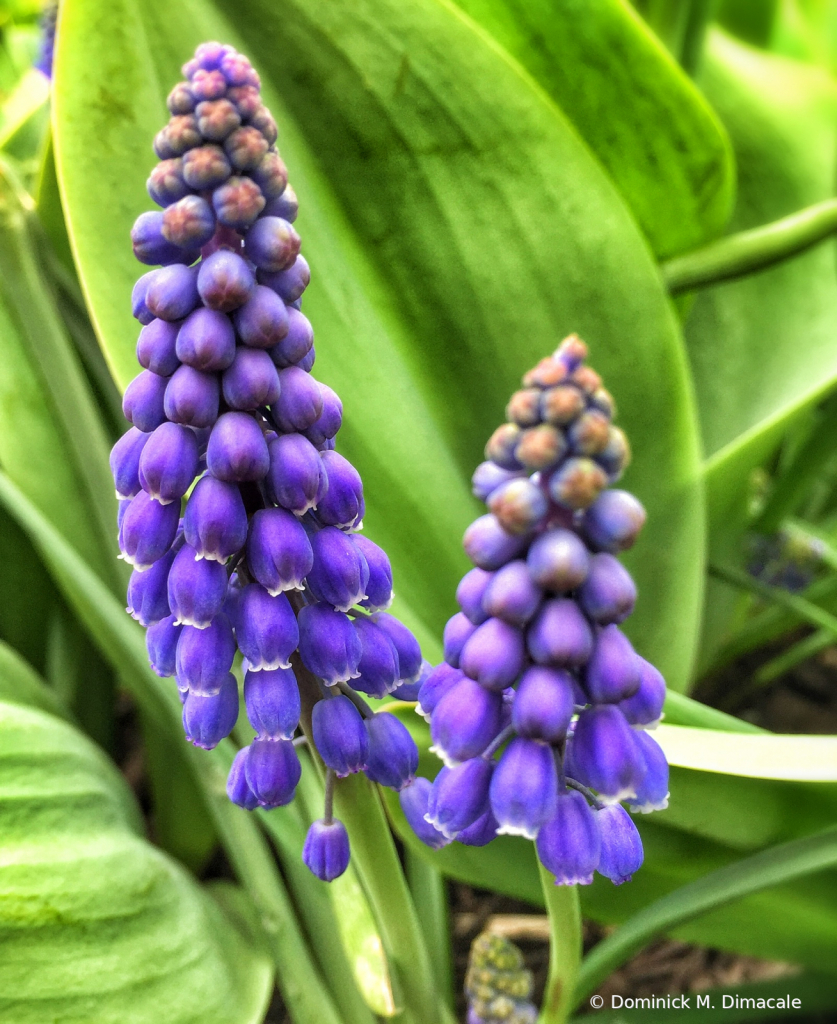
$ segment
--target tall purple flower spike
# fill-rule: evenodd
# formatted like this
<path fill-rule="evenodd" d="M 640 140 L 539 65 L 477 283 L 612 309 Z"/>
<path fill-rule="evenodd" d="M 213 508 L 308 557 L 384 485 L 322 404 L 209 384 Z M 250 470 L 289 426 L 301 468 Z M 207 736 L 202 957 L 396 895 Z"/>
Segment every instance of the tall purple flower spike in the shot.
<path fill-rule="evenodd" d="M 153 140 L 158 163 L 148 181 L 148 192 L 163 212 L 141 213 L 131 234 L 136 257 L 147 266 L 132 293 L 133 312 L 142 325 L 137 350 L 141 371 L 126 393 L 124 409 L 133 426 L 114 448 L 111 463 L 121 508 L 119 539 L 122 556 L 134 567 L 128 609 L 148 630 L 151 666 L 162 676 L 174 675 L 183 705 L 187 740 L 210 749 L 230 733 L 238 717 L 238 685 L 231 671 L 236 646 L 244 656 L 244 703 L 256 738 L 236 756 L 227 787 L 230 800 L 248 809 L 282 806 L 293 799 L 301 768 L 294 744 L 302 704 L 314 705 L 314 741 L 328 766 L 325 817 L 311 826 L 303 860 L 317 876 L 329 882 L 345 870 L 349 857 L 348 836 L 331 811 L 335 776 L 362 770 L 374 781 L 401 792 L 413 782 L 419 754 L 405 727 L 387 714 L 377 718 L 358 690 L 377 696 L 415 685 L 421 671 L 421 652 L 409 631 L 385 612 L 392 598 L 392 574 L 387 556 L 376 544 L 356 536 L 364 510 L 363 485 L 355 468 L 333 449 L 343 414 L 339 396 L 313 378 L 313 331 L 300 306 L 311 275 L 294 226 L 298 204 L 276 147 L 277 127 L 261 101 L 259 77 L 247 59 L 231 47 L 214 42 L 200 45 L 167 99 L 171 119 Z"/>
<path fill-rule="evenodd" d="M 633 544 L 645 520 L 644 508 L 630 493 L 613 488 L 630 459 L 626 436 L 612 422 L 615 402 L 586 362 L 587 346 L 573 335 L 529 373 L 508 404 L 507 421 L 489 438 L 485 462 L 474 472 L 474 492 L 490 509 L 466 530 L 464 548 L 476 567 L 464 576 L 456 594 L 461 610 L 449 620 L 444 637 L 445 663 L 429 673 L 417 696 L 417 711 L 429 720 L 434 750 L 446 763 L 423 801 L 401 797 L 409 822 L 423 841 L 434 847 L 453 841 L 482 846 L 497 834 L 518 834 L 536 840 L 537 855 L 559 884 L 589 884 L 595 870 L 619 884 L 642 864 L 641 841 L 620 801 L 626 801 L 631 811 L 647 812 L 668 806 L 668 767 L 662 750 L 647 733 L 661 718 L 666 685 L 658 671 L 636 653 L 620 626 L 633 610 L 637 594 L 633 580 L 615 556 Z M 414 782 L 423 792 L 428 780 Z"/>

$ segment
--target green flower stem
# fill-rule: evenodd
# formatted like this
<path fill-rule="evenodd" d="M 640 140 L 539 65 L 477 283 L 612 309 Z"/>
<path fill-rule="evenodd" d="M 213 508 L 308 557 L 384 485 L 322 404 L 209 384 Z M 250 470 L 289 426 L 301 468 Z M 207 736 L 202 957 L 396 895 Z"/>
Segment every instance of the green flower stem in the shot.
<path fill-rule="evenodd" d="M 556 886 L 553 875 L 539 864 L 541 882 L 550 925 L 550 955 L 548 976 L 538 1024 L 565 1024 L 573 1005 L 573 998 L 582 950 L 581 915 L 577 886 Z"/>
<path fill-rule="evenodd" d="M 837 231 L 837 199 L 829 199 L 767 225 L 728 236 L 685 255 L 676 257 L 662 264 L 660 268 L 667 289 L 673 295 L 739 278 L 769 267 L 804 251 Z"/>
<path fill-rule="evenodd" d="M 430 958 L 431 966 L 439 993 L 452 1011 L 453 1008 L 453 983 L 451 957 L 450 924 L 446 889 L 443 876 L 431 863 L 407 847 L 404 854 L 407 879 Z"/>

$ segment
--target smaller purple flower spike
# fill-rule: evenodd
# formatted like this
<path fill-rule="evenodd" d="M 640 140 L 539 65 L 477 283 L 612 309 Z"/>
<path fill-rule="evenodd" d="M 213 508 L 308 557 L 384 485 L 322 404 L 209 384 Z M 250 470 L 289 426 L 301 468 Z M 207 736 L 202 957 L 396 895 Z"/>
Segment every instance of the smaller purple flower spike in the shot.
<path fill-rule="evenodd" d="M 326 470 L 328 482 L 328 489 L 317 505 L 317 516 L 323 523 L 344 528 L 355 526 L 362 517 L 364 508 L 363 489 L 359 474 L 349 462 L 335 451 L 327 451 L 322 454 L 322 460 Z"/>
<path fill-rule="evenodd" d="M 290 667 L 290 658 L 299 643 L 299 629 L 292 609 L 285 594 L 270 595 L 266 589 L 258 584 L 249 584 L 242 592 L 236 620 L 236 637 L 239 649 L 247 660 L 251 670 L 256 671 Z"/>
<path fill-rule="evenodd" d="M 292 739 L 299 723 L 301 704 L 299 690 L 294 672 L 291 668 L 280 668 L 275 670 L 247 671 L 244 682 L 244 699 L 248 719 L 259 739 Z"/>
<path fill-rule="evenodd" d="M 422 659 L 420 647 L 412 632 L 397 619 L 388 613 L 377 613 L 371 617 L 378 627 L 384 631 L 394 646 L 398 655 L 399 663 L 399 681 L 411 681 L 417 678 L 421 671 L 422 665 Z"/>
<path fill-rule="evenodd" d="M 603 552 L 593 556 L 590 561 L 590 570 L 579 590 L 578 597 L 579 603 L 586 615 L 600 625 L 618 624 L 625 620 L 633 611 L 637 594 L 636 587 L 630 575 L 618 560 L 610 554 Z"/>
<path fill-rule="evenodd" d="M 432 849 L 440 849 L 449 844 L 450 840 L 426 820 L 431 789 L 431 783 L 427 778 L 417 777 L 399 793 L 399 797 L 401 809 L 408 823 L 421 842 Z"/>
<path fill-rule="evenodd" d="M 121 500 L 134 497 L 141 489 L 139 477 L 139 463 L 142 452 L 152 434 L 144 433 L 135 427 L 131 427 L 114 445 L 110 455 L 110 466 L 114 481 L 117 498 Z"/>
<path fill-rule="evenodd" d="M 359 602 L 360 606 L 371 611 L 384 611 L 390 606 L 393 596 L 392 584 L 393 580 L 390 562 L 388 557 L 382 548 L 361 534 L 354 534 L 353 539 L 354 544 L 360 551 L 366 561 L 369 572 L 369 576 L 366 587 L 366 598 Z"/>
<path fill-rule="evenodd" d="M 174 553 L 170 551 L 166 556 L 156 562 L 149 568 L 141 572 L 134 570 L 131 576 L 128 587 L 128 605 L 127 610 L 142 626 L 147 627 L 166 618 L 170 613 L 167 589 L 167 582 L 170 568 L 174 559 Z"/>
<path fill-rule="evenodd" d="M 615 803 L 635 796 L 641 777 L 642 763 L 635 743 L 633 731 L 618 708 L 608 704 L 586 708 L 580 713 L 570 745 L 573 777 L 597 792 L 603 801 Z"/>
<path fill-rule="evenodd" d="M 574 712 L 574 693 L 572 676 L 564 670 L 538 666 L 532 666 L 526 670 L 520 679 L 512 708 L 512 722 L 519 735 L 531 739 L 539 739 L 551 744 L 559 745 L 564 741 Z"/>
<path fill-rule="evenodd" d="M 329 685 L 355 678 L 358 674 L 358 667 L 362 653 L 362 645 L 352 622 L 346 614 L 337 611 L 327 604 L 319 603 L 303 607 L 299 613 L 299 654 L 306 668 Z"/>
<path fill-rule="evenodd" d="M 464 676 L 437 702 L 431 718 L 431 737 L 433 741 L 432 749 L 449 765 L 470 759 L 482 753 L 500 732 L 503 701 L 500 695 L 487 690 L 474 680 Z"/>
<path fill-rule="evenodd" d="M 477 628 L 472 621 L 461 612 L 451 617 L 446 624 L 443 635 L 443 647 L 445 660 L 452 668 L 459 668 L 461 654 L 466 642 L 475 632 Z"/>
<path fill-rule="evenodd" d="M 486 620 L 489 614 L 483 607 L 483 599 L 489 584 L 493 578 L 493 574 L 483 569 L 475 568 L 466 573 L 460 582 L 456 592 L 456 599 L 464 615 L 473 625 L 478 626 Z"/>
<path fill-rule="evenodd" d="M 331 605 L 339 611 L 345 612 L 366 598 L 366 587 L 369 576 L 369 570 L 364 556 L 351 537 L 334 527 L 325 527 L 312 535 L 310 544 L 313 554 L 313 565 L 307 576 L 307 588 L 316 599 Z"/>
<path fill-rule="evenodd" d="M 166 555 L 175 539 L 179 521 L 179 507 L 174 503 L 163 505 L 153 499 L 142 490 L 131 501 L 124 514 L 119 531 L 119 544 L 122 558 L 140 572 L 144 570 Z"/>
<path fill-rule="evenodd" d="M 640 667 L 638 659 L 630 642 L 617 626 L 609 625 L 600 630 L 597 636 L 592 654 L 584 672 L 584 687 L 592 702 L 598 704 L 617 703 L 632 696 L 637 691 L 640 681 Z"/>
<path fill-rule="evenodd" d="M 457 838 L 459 833 L 490 812 L 489 793 L 494 765 L 491 761 L 477 757 L 468 760 L 452 768 L 443 767 L 436 778 L 431 789 L 425 820 L 449 839 Z"/>
<path fill-rule="evenodd" d="M 183 722 L 186 738 L 196 746 L 208 750 L 212 749 L 230 734 L 237 720 L 239 711 L 239 700 L 238 687 L 234 676 L 230 672 L 218 692 L 210 695 L 201 695 L 188 691 L 183 706 Z"/>
<path fill-rule="evenodd" d="M 434 668 L 427 676 L 418 692 L 416 712 L 424 717 L 429 721 L 431 714 L 442 697 L 457 683 L 465 677 L 461 671 L 444 662 Z"/>
<path fill-rule="evenodd" d="M 476 628 L 464 644 L 459 658 L 460 668 L 487 689 L 500 693 L 515 681 L 524 667 L 525 647 L 523 634 L 519 629 L 500 619 L 491 618 Z"/>
<path fill-rule="evenodd" d="M 660 672 L 651 664 L 637 655 L 640 680 L 638 689 L 633 695 L 619 702 L 619 707 L 626 719 L 631 725 L 652 728 L 662 719 L 666 690 L 665 682 Z"/>
<path fill-rule="evenodd" d="M 393 714 L 386 712 L 380 712 L 365 720 L 368 737 L 368 751 L 365 773 L 370 780 L 399 792 L 412 783 L 416 776 L 419 754 L 415 742 L 402 722 Z"/>
<path fill-rule="evenodd" d="M 597 811 L 596 816 L 601 838 L 601 853 L 597 868 L 598 872 L 618 885 L 631 880 L 632 875 L 641 867 L 644 857 L 641 839 L 635 825 L 628 814 L 620 804 L 613 804 Z"/>
<path fill-rule="evenodd" d="M 207 450 L 207 466 L 211 475 L 218 479 L 233 482 L 259 481 L 266 475 L 269 468 L 269 455 L 266 441 L 259 424 L 252 416 L 242 412 L 228 412 L 220 416 L 211 433 Z"/>
<path fill-rule="evenodd" d="M 330 882 L 342 875 L 348 867 L 350 856 L 349 838 L 344 825 L 338 820 L 333 818 L 329 823 L 322 819 L 313 822 L 309 828 L 304 844 L 302 854 L 303 862 L 316 877 L 323 881 Z"/>
<path fill-rule="evenodd" d="M 198 471 L 199 451 L 198 440 L 193 430 L 178 424 L 166 422 L 157 427 L 143 448 L 139 461 L 139 481 L 144 491 L 163 504 L 180 500 L 187 492 Z"/>
<path fill-rule="evenodd" d="M 305 577 L 311 572 L 314 560 L 311 542 L 302 524 L 291 514 L 283 509 L 268 508 L 256 511 L 251 518 L 247 542 L 247 564 L 253 577 L 273 596 L 286 591 L 303 589 Z"/>
<path fill-rule="evenodd" d="M 227 575 L 224 566 L 218 562 L 199 558 L 194 548 L 184 543 L 175 557 L 168 576 L 168 600 L 171 611 L 176 617 L 177 624 L 193 626 L 199 629 L 207 628 L 215 617 L 222 611 L 227 592 Z"/>
<path fill-rule="evenodd" d="M 548 744 L 518 737 L 512 740 L 502 755 L 492 777 L 490 791 L 491 807 L 499 825 L 499 834 L 521 835 L 534 840 L 541 827 L 554 813 L 557 795 L 558 779 L 553 750 Z"/>
<path fill-rule="evenodd" d="M 646 512 L 638 500 L 628 492 L 619 490 L 608 490 L 585 512 L 582 522 L 582 528 L 585 536 L 598 549 L 613 553 L 631 548 L 645 522 Z"/>
<path fill-rule="evenodd" d="M 244 546 L 248 529 L 246 512 L 239 488 L 234 484 L 219 480 L 207 475 L 199 480 L 188 500 L 184 516 L 184 534 L 186 541 L 195 551 L 197 556 L 224 563 Z"/>
<path fill-rule="evenodd" d="M 390 638 L 380 626 L 367 617 L 359 617 L 354 620 L 354 629 L 361 642 L 362 652 L 357 668 L 359 674 L 352 679 L 352 685 L 355 690 L 379 699 L 384 697 L 396 687 L 400 671 L 398 653 Z"/>
<path fill-rule="evenodd" d="M 233 761 L 228 777 L 226 789 L 228 797 L 231 802 L 248 810 L 253 810 L 259 806 L 259 801 L 247 782 L 245 766 L 250 752 L 250 747 L 245 747 L 238 751 Z"/>
<path fill-rule="evenodd" d="M 315 745 L 325 764 L 335 772 L 339 779 L 366 768 L 369 754 L 369 737 L 361 714 L 347 696 L 341 694 L 320 701 L 314 705 L 312 716 L 312 732 Z"/>
<path fill-rule="evenodd" d="M 125 417 L 139 430 L 145 433 L 153 431 L 165 420 L 164 399 L 168 383 L 167 379 L 145 369 L 129 383 L 124 395 L 122 407 Z"/>
<path fill-rule="evenodd" d="M 261 806 L 267 809 L 286 805 L 292 801 L 301 775 L 301 766 L 295 749 L 292 742 L 284 740 L 255 739 L 248 748 L 244 764 L 246 782 Z"/>
<path fill-rule="evenodd" d="M 664 753 L 658 743 L 646 731 L 634 730 L 634 740 L 643 763 L 640 774 L 641 778 L 636 788 L 636 795 L 627 802 L 632 812 L 645 813 L 666 809 L 668 805 L 669 791 L 669 766 Z"/>
<path fill-rule="evenodd" d="M 169 677 L 175 675 L 176 665 L 176 650 L 179 637 L 183 627 L 176 624 L 174 615 L 170 615 L 149 626 L 146 633 L 146 645 L 151 666 L 154 672 L 161 677 Z"/>
<path fill-rule="evenodd" d="M 273 438 L 269 442 L 269 468 L 266 483 L 269 495 L 278 505 L 299 516 L 316 507 L 323 498 L 328 487 L 326 471 L 321 455 L 303 435 L 292 433 Z"/>
<path fill-rule="evenodd" d="M 541 828 L 536 841 L 537 854 L 544 867 L 554 875 L 556 885 L 591 884 L 595 870 L 599 864 L 601 853 L 601 838 L 597 816 L 580 792 L 570 790 L 558 794 L 553 815 Z"/>

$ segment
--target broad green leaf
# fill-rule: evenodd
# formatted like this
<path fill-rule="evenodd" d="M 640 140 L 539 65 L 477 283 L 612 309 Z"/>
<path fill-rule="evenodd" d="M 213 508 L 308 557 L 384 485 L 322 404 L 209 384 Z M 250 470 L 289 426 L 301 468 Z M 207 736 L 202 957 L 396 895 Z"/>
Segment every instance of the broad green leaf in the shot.
<path fill-rule="evenodd" d="M 54 123 L 59 183 L 80 276 L 106 356 L 123 386 L 135 371 L 129 293 L 137 272 L 128 247 L 129 224 L 149 204 L 142 183 L 152 162 L 148 143 L 164 117 L 163 97 L 195 42 L 214 34 L 239 45 L 255 59 L 282 132 L 282 151 L 301 201 L 299 225 L 315 277 L 305 304 L 318 335 L 318 371 L 342 396 L 347 419 L 340 446 L 361 470 L 367 489 L 368 528 L 391 554 L 404 617 L 426 637 L 437 634 L 453 608 L 454 587 L 466 565 L 458 539 L 478 510 L 468 495 L 468 479 L 522 372 L 574 329 L 589 339 L 596 364 L 615 394 L 637 456 L 626 482 L 648 506 L 650 524 L 633 565 L 644 597 L 631 628 L 639 649 L 662 666 L 673 687 L 683 687 L 691 656 L 700 586 L 701 516 L 693 416 L 677 329 L 649 252 L 618 195 L 559 110 L 517 65 L 452 5 L 439 0 L 252 3 L 246 8 L 191 0 L 178 4 L 69 0 L 62 13 Z"/>
<path fill-rule="evenodd" d="M 734 187 L 734 167 L 727 135 L 707 102 L 626 0 L 458 0 L 458 5 L 486 29 L 525 68 L 563 110 L 611 176 L 649 240 L 656 255 L 661 259 L 704 243 L 723 231 L 731 211 Z"/>
<path fill-rule="evenodd" d="M 94 746 L 71 727 L 37 710 L 0 702 L 0 802 L 4 808 L 0 878 L 0 928 L 4 953 L 0 963 L 0 1018 L 22 1023 L 57 1019 L 95 1024 L 157 1024 L 163 1011 L 167 1022 L 196 1024 L 201 1020 L 247 1024 L 260 1022 L 273 986 L 269 958 L 250 944 L 186 873 L 136 834 L 134 817 L 125 814 L 126 784 Z"/>

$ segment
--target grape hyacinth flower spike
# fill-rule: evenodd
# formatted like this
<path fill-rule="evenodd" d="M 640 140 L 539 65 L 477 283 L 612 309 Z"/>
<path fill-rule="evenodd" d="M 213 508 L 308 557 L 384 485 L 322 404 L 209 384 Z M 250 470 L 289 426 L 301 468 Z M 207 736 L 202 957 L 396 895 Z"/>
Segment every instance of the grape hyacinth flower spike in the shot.
<path fill-rule="evenodd" d="M 159 211 L 140 213 L 131 235 L 136 257 L 147 266 L 130 298 L 141 329 L 136 349 L 141 371 L 126 392 L 124 410 L 133 425 L 115 446 L 110 461 L 120 505 L 119 540 L 121 556 L 133 566 L 127 610 L 148 629 L 147 644 L 153 671 L 177 681 L 187 740 L 209 750 L 231 733 L 239 713 L 239 685 L 232 670 L 237 648 L 243 656 L 244 704 L 255 738 L 236 755 L 226 787 L 231 800 L 246 809 L 279 807 L 293 800 L 302 769 L 295 745 L 303 706 L 313 707 L 313 742 L 327 767 L 324 817 L 311 825 L 302 858 L 316 876 L 329 882 L 347 870 L 350 837 L 332 812 L 335 780 L 356 771 L 401 793 L 412 786 L 419 754 L 405 726 L 389 713 L 373 713 L 360 692 L 377 697 L 415 685 L 423 668 L 418 643 L 387 611 L 392 598 L 392 572 L 385 551 L 357 534 L 364 511 L 363 485 L 357 470 L 334 449 L 344 410 L 337 394 L 310 374 L 314 363 L 313 330 L 300 305 L 311 275 L 294 225 L 298 205 L 277 147 L 277 125 L 261 100 L 259 76 L 246 58 L 229 46 L 211 42 L 200 45 L 167 99 L 171 118 L 154 139 L 155 165 L 147 189 Z"/>
<path fill-rule="evenodd" d="M 632 811 L 645 813 L 668 806 L 668 767 L 664 753 L 648 732 L 661 718 L 666 685 L 658 670 L 637 654 L 620 626 L 632 613 L 638 595 L 633 580 L 616 556 L 634 543 L 646 517 L 634 495 L 614 487 L 630 460 L 626 435 L 612 423 L 615 407 L 598 374 L 586 364 L 587 346 L 573 334 L 527 375 L 507 406 L 507 421 L 488 439 L 485 462 L 474 473 L 473 490 L 490 509 L 465 531 L 464 547 L 475 566 L 461 581 L 456 596 L 461 610 L 450 619 L 444 633 L 445 663 L 428 672 L 417 696 L 417 711 L 429 720 L 433 748 L 446 764 L 432 784 L 418 778 L 402 803 L 407 819 L 424 843 L 436 847 L 452 841 L 481 846 L 499 834 L 517 834 L 535 840 L 538 857 L 559 885 L 590 884 L 596 869 L 617 884 L 628 880 L 642 862 L 641 839 L 621 801 Z"/>

